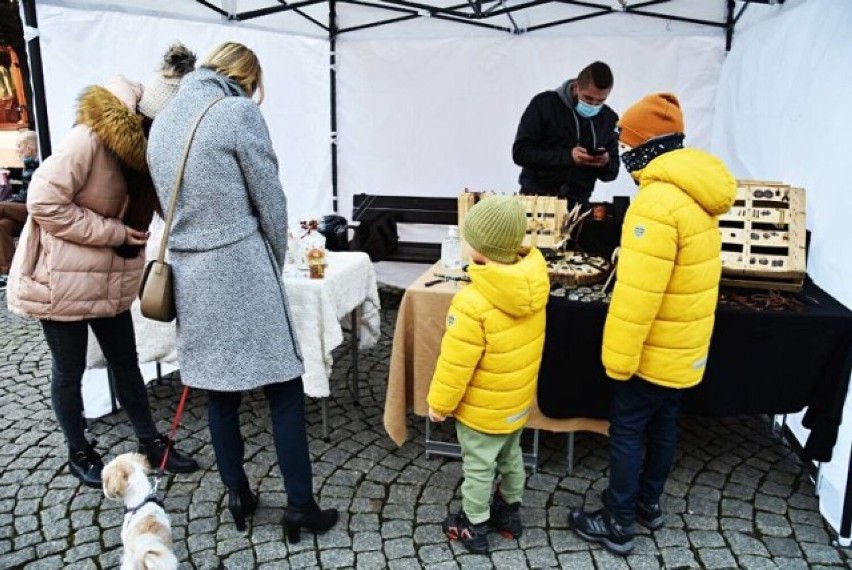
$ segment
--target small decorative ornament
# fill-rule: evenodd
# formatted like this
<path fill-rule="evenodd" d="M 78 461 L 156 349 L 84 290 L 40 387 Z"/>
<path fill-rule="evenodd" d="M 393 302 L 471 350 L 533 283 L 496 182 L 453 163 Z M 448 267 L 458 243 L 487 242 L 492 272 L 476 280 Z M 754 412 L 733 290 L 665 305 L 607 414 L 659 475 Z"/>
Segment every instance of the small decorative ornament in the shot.
<path fill-rule="evenodd" d="M 309 250 L 306 254 L 306 260 L 308 265 L 310 278 L 313 279 L 323 279 L 326 265 L 326 254 L 325 249 L 316 247 Z"/>
<path fill-rule="evenodd" d="M 313 276 L 316 270 L 311 265 L 317 265 L 320 254 L 314 251 L 313 255 L 314 263 L 312 264 L 308 254 L 314 250 L 321 250 L 322 256 L 322 264 L 325 265 L 326 249 L 326 239 L 318 230 L 318 220 L 314 218 L 300 220 L 300 225 L 303 232 L 298 241 L 299 252 L 298 259 L 299 266 L 301 270 L 309 270 L 311 273 L 311 278 L 322 278 Z"/>

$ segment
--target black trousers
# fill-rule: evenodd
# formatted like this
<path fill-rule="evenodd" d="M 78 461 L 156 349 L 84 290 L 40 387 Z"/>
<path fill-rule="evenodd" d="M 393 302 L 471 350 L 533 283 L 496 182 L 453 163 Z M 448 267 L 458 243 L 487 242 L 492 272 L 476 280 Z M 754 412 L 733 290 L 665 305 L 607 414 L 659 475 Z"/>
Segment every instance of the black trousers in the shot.
<path fill-rule="evenodd" d="M 132 320 L 129 310 L 112 317 L 68 322 L 42 320 L 41 322 L 52 357 L 51 395 L 54 412 L 71 450 L 85 449 L 88 444 L 85 438 L 85 423 L 81 390 L 82 377 L 85 370 L 89 326 L 94 333 L 115 378 L 116 396 L 128 415 L 138 439 L 147 439 L 157 437 L 157 431 L 151 414 L 146 390 L 139 366 Z"/>
<path fill-rule="evenodd" d="M 297 378 L 289 381 L 265 385 L 263 389 L 270 408 L 273 438 L 279 466 L 283 477 L 289 505 L 303 507 L 313 503 L 312 472 L 305 425 L 304 392 L 302 378 Z M 244 441 L 241 433 L 239 411 L 242 398 L 242 392 L 208 391 L 208 415 L 211 438 L 221 479 L 227 488 L 237 489 L 249 484 L 244 468 Z"/>

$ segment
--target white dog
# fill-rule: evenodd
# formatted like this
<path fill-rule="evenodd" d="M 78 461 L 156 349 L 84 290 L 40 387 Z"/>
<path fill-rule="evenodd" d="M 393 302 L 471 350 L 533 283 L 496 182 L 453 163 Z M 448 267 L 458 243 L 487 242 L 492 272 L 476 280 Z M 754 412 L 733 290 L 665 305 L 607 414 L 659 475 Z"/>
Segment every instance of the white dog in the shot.
<path fill-rule="evenodd" d="M 177 570 L 178 562 L 172 550 L 173 546 L 170 522 L 168 516 L 152 494 L 152 488 L 148 478 L 150 468 L 146 458 L 142 455 L 134 453 L 125 453 L 115 458 L 105 466 L 102 473 L 103 489 L 106 497 L 112 499 L 123 499 L 125 507 L 125 515 L 121 535 L 124 551 L 121 570 Z"/>

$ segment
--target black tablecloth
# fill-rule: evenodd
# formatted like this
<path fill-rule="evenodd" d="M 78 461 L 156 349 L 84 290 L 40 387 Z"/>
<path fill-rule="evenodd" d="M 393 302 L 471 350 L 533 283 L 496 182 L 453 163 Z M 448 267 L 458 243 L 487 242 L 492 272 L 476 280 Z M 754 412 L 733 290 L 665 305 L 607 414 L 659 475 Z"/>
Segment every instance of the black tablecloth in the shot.
<path fill-rule="evenodd" d="M 812 431 L 805 448 L 806 456 L 819 461 L 828 461 L 836 439 L 852 368 L 852 313 L 808 279 L 802 292 L 795 297 L 804 304 L 796 310 L 756 310 L 744 307 L 719 306 L 703 383 L 685 392 L 683 412 L 716 417 L 743 414 L 780 414 L 796 412 L 809 407 L 804 422 Z M 539 407 L 546 416 L 557 418 L 581 417 L 606 418 L 614 382 L 606 376 L 600 358 L 603 330 L 608 305 L 601 303 L 583 303 L 552 296 L 548 305 L 546 339 L 538 387 Z"/>

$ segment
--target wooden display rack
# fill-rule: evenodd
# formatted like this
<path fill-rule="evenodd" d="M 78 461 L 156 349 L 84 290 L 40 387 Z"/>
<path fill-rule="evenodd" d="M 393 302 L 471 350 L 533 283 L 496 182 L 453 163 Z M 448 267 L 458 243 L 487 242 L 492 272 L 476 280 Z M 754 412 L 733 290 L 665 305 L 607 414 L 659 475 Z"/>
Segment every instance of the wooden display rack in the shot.
<path fill-rule="evenodd" d="M 719 218 L 722 241 L 722 285 L 751 288 L 801 291 L 806 273 L 805 258 L 806 225 L 805 220 L 805 190 L 776 182 L 741 180 L 738 184 L 736 200 L 732 208 Z"/>
<path fill-rule="evenodd" d="M 555 248 L 564 238 L 563 227 L 567 213 L 567 200 L 549 196 L 515 195 L 514 198 L 522 203 L 527 213 L 527 234 L 522 245 L 529 247 L 533 245 L 540 248 Z M 458 225 L 460 230 L 468 212 L 478 200 L 496 195 L 492 192 L 472 192 L 466 189 L 458 198 Z M 462 258 L 466 259 L 469 254 L 469 247 L 459 232 L 462 245 Z"/>

